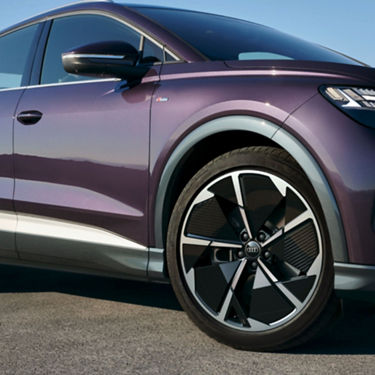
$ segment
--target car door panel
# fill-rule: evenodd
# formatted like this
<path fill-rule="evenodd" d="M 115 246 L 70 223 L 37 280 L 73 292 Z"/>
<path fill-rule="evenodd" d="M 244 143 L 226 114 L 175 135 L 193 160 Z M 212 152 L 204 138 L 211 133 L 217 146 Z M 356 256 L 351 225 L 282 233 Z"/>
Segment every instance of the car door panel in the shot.
<path fill-rule="evenodd" d="M 32 109 L 40 111 L 43 115 L 40 121 L 32 126 L 25 126 L 18 122 L 15 127 L 15 169 L 16 173 L 15 196 L 16 213 L 34 215 L 86 225 L 107 230 L 143 246 L 147 246 L 147 211 L 148 173 L 149 122 L 150 102 L 154 87 L 154 80 L 158 79 L 158 68 L 153 68 L 145 82 L 131 88 L 113 80 L 78 84 L 43 86 L 27 89 L 18 107 L 18 113 Z M 52 245 L 41 246 L 36 242 L 33 246 L 29 233 L 20 231 L 17 237 L 17 246 L 22 258 L 27 259 L 36 255 L 59 257 L 80 262 L 83 253 L 73 246 L 69 246 L 62 252 Z"/>
<path fill-rule="evenodd" d="M 155 85 L 159 81 L 160 66 L 151 66 L 143 79 L 135 84 L 129 85 L 124 81 L 112 78 L 102 79 L 70 74 L 63 69 L 61 55 L 75 46 L 115 40 L 125 41 L 138 50 L 143 44 L 140 34 L 124 24 L 104 15 L 80 13 L 52 20 L 48 38 L 45 48 L 40 48 L 36 58 L 41 64 L 36 64 L 32 76 L 39 77 L 41 84 L 27 88 L 17 110 L 17 114 L 30 115 L 32 121 L 21 119 L 15 123 L 14 144 L 15 186 L 14 203 L 18 218 L 16 241 L 21 260 L 56 264 L 67 264 L 92 269 L 118 271 L 131 276 L 145 276 L 148 259 L 147 205 L 148 199 L 149 128 L 151 101 Z"/>

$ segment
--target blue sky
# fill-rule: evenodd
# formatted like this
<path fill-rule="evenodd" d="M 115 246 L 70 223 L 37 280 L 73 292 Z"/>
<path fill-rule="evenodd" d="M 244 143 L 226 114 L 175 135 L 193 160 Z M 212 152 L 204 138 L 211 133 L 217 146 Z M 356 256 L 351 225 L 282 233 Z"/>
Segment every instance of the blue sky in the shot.
<path fill-rule="evenodd" d="M 144 4 L 154 4 L 199 10 L 222 14 L 250 20 L 270 26 L 280 30 L 323 45 L 339 51 L 356 58 L 370 65 L 375 66 L 374 26 L 375 0 L 236 0 L 188 0 L 130 0 L 131 3 Z M 73 2 L 70 0 L 1 0 L 0 5 L 0 30 L 24 19 L 49 9 Z"/>

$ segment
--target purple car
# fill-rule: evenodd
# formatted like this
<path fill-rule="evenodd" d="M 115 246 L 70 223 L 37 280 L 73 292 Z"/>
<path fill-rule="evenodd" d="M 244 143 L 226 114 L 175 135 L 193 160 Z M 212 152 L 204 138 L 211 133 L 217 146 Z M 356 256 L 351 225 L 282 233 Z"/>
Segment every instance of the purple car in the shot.
<path fill-rule="evenodd" d="M 375 70 L 344 55 L 257 24 L 217 15 L 154 6 L 122 5 L 105 2 L 86 2 L 54 10 L 23 22 L 0 33 L 0 255 L 2 263 L 48 268 L 159 282 L 171 282 L 180 303 L 197 326 L 215 339 L 237 348 L 255 350 L 282 350 L 305 342 L 338 315 L 340 295 L 355 293 L 364 297 L 375 288 Z"/>

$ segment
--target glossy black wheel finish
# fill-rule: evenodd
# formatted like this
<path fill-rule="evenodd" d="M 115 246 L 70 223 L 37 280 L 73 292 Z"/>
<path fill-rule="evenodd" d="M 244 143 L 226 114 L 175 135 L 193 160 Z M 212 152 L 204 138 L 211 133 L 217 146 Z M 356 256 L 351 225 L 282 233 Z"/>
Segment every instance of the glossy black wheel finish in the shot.
<path fill-rule="evenodd" d="M 200 170 L 192 179 L 181 194 L 170 220 L 167 244 L 167 257 L 169 274 L 178 299 L 193 321 L 204 331 L 216 339 L 238 348 L 256 350 L 278 350 L 301 344 L 313 336 L 328 323 L 337 309 L 336 300 L 332 297 L 333 283 L 333 268 L 329 242 L 319 204 L 304 175 L 293 160 L 284 151 L 267 147 L 248 147 L 220 156 Z"/>
<path fill-rule="evenodd" d="M 223 323 L 237 329 L 260 331 L 271 329 L 286 322 L 301 311 L 314 290 L 321 268 L 321 239 L 318 226 L 312 210 L 299 192 L 288 183 L 276 175 L 256 170 L 240 169 L 220 176 L 202 188 L 191 204 L 185 217 L 180 240 L 180 257 L 184 277 L 191 293 L 202 307 L 213 317 Z"/>

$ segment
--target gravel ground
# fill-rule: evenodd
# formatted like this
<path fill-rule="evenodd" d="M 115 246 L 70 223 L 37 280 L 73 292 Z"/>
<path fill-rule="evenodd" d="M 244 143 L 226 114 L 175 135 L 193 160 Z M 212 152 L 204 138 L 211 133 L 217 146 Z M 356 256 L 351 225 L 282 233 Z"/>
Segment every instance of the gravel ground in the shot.
<path fill-rule="evenodd" d="M 217 343 L 198 330 L 181 310 L 170 286 L 144 283 L 7 266 L 0 266 L 0 374 L 154 374 L 285 374 L 375 374 L 375 305 L 345 301 L 343 317 L 319 338 L 309 344 L 289 352 L 279 353 L 262 353 L 238 351 Z"/>

